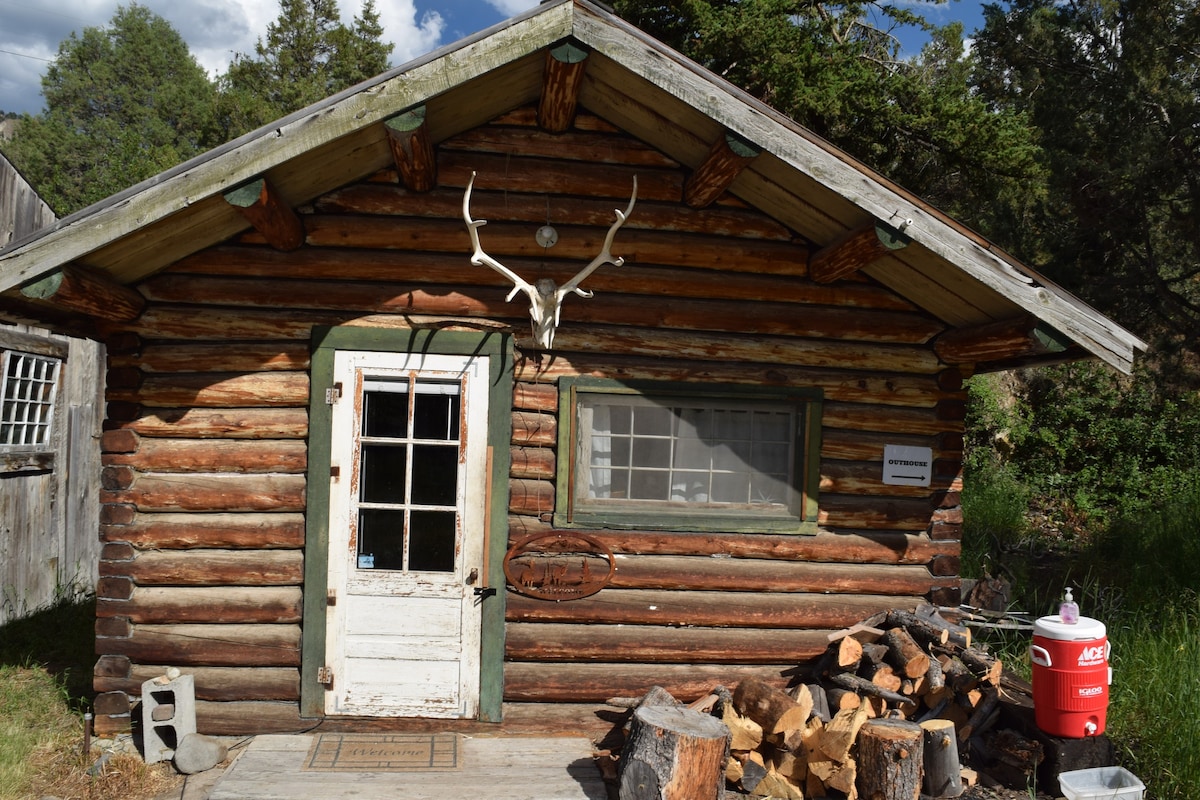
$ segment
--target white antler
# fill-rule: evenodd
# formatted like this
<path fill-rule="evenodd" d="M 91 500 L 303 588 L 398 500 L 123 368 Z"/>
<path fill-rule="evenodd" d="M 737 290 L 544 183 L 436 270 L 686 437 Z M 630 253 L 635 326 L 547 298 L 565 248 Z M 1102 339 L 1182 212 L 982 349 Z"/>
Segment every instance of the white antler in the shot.
<path fill-rule="evenodd" d="M 463 215 L 467 225 L 473 249 L 471 263 L 478 266 L 489 266 L 514 284 L 505 300 L 510 301 L 521 291 L 529 297 L 534 339 L 537 346 L 544 349 L 552 348 L 554 335 L 559 322 L 561 306 L 566 296 L 573 293 L 586 298 L 592 297 L 593 293 L 579 288 L 581 282 L 606 262 L 620 267 L 624 262 L 623 258 L 611 256 L 611 246 L 616 233 L 632 213 L 637 197 L 637 179 L 634 175 L 632 196 L 625 211 L 615 209 L 616 220 L 608 230 L 600 254 L 569 281 L 559 288 L 552 279 L 544 278 L 532 285 L 501 263 L 483 252 L 477 229 L 487 224 L 486 220 L 472 220 L 469 209 L 475 175 L 473 171 L 463 199 Z"/>

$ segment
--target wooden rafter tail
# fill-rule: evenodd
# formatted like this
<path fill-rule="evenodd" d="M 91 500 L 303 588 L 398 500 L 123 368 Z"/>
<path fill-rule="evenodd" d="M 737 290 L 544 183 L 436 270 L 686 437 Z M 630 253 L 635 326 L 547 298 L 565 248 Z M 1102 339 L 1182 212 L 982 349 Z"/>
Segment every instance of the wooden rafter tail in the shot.
<path fill-rule="evenodd" d="M 385 120 L 389 144 L 401 182 L 409 191 L 424 192 L 432 190 L 437 185 L 437 169 L 435 149 L 428 129 L 425 106 L 419 106 Z"/>
<path fill-rule="evenodd" d="M 83 314 L 90 317 L 114 321 L 129 321 L 137 318 L 145 308 L 146 300 L 140 293 L 113 280 L 106 275 L 95 270 L 73 265 L 67 265 L 21 288 L 21 294 L 28 299 L 48 303 L 63 309 Z"/>
<path fill-rule="evenodd" d="M 562 133 L 568 130 L 574 122 L 580 89 L 586 66 L 588 52 L 574 44 L 566 43 L 547 51 L 541 98 L 539 102 L 537 118 L 540 128 L 551 133 Z"/>
<path fill-rule="evenodd" d="M 813 254 L 809 263 L 809 277 L 816 283 L 829 283 L 851 275 L 889 253 L 907 246 L 909 239 L 899 230 L 873 219 L 864 225 L 850 230 L 837 240 Z"/>
<path fill-rule="evenodd" d="M 684 200 L 692 208 L 705 208 L 723 194 L 738 176 L 762 150 L 732 132 L 727 132 L 714 142 L 706 159 L 700 164 L 689 178 L 684 188 Z"/>
<path fill-rule="evenodd" d="M 259 177 L 223 194 L 227 203 L 237 209 L 264 238 L 270 246 L 281 251 L 290 251 L 298 248 L 305 242 L 305 229 L 301 219 L 265 177 Z"/>
<path fill-rule="evenodd" d="M 1016 358 L 1051 354 L 1063 352 L 1070 344 L 1069 339 L 1029 314 L 1015 319 L 1006 320 L 970 328 L 955 329 L 942 334 L 934 344 L 934 351 L 942 361 L 949 364 L 969 364 L 1000 361 Z"/>

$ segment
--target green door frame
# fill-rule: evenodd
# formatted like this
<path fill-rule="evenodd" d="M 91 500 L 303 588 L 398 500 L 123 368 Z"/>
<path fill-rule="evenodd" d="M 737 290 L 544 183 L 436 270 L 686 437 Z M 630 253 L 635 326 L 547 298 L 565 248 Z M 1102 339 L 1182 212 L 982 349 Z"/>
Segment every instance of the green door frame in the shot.
<path fill-rule="evenodd" d="M 502 712 L 505 600 L 503 562 L 507 548 L 508 490 L 511 456 L 511 414 L 513 391 L 512 337 L 501 333 L 349 327 L 318 327 L 313 330 L 310 383 L 305 560 L 300 712 L 303 718 L 323 718 L 325 689 L 318 679 L 318 671 L 325 665 L 327 596 L 328 589 L 329 489 L 332 407 L 327 400 L 327 390 L 333 387 L 334 351 L 343 350 L 489 356 L 489 417 L 487 443 L 491 454 L 489 478 L 493 487 L 487 512 L 486 554 L 487 564 L 484 586 L 497 590 L 482 600 L 479 720 L 499 723 Z"/>

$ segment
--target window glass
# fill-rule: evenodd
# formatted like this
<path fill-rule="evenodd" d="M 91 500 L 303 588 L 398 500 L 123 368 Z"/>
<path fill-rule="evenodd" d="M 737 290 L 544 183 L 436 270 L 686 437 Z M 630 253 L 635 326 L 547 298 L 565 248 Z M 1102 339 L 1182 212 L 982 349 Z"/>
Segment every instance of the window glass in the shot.
<path fill-rule="evenodd" d="M 3 353 L 3 378 L 0 390 L 0 445 L 25 446 L 47 446 L 50 442 L 51 425 L 60 363 L 58 359 L 15 352 Z"/>
<path fill-rule="evenodd" d="M 564 425 L 572 437 L 559 443 L 574 457 L 561 482 L 556 524 L 581 526 L 695 530 L 815 530 L 816 464 L 819 457 L 819 390 L 772 394 L 734 386 L 725 394 L 711 390 L 684 395 L 665 390 L 582 379 L 563 388 L 563 413 L 575 416 L 573 424 Z"/>
<path fill-rule="evenodd" d="M 457 503 L 459 486 L 461 387 L 460 383 L 417 378 L 388 380 L 370 378 L 363 381 L 359 482 L 359 516 L 358 569 L 388 570 L 453 571 L 455 563 L 455 545 L 458 520 Z"/>

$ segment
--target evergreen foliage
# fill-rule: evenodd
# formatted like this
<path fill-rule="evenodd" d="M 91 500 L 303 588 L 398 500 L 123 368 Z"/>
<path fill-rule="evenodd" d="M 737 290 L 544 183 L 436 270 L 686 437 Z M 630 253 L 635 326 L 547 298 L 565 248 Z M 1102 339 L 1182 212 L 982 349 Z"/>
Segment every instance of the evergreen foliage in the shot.
<path fill-rule="evenodd" d="M 1047 181 L 1035 213 L 1025 216 L 1020 227 L 1002 233 L 1023 257 L 1134 330 L 1160 334 L 1155 343 L 1165 366 L 1174 358 L 1173 371 L 1187 370 L 1200 340 L 1200 18 L 1193 0 L 1015 0 L 1006 8 L 987 6 L 985 26 L 974 39 L 978 65 L 974 82 L 981 96 L 999 111 L 1025 114 L 1038 134 Z"/>
<path fill-rule="evenodd" d="M 5 152 L 56 213 L 61 216 L 91 204 L 206 150 L 220 141 L 215 118 L 215 88 L 191 54 L 185 42 L 165 19 L 136 4 L 118 8 L 108 28 L 90 27 L 64 41 L 42 82 L 47 111 L 36 116 L 24 115 L 13 140 L 5 145 Z"/>
<path fill-rule="evenodd" d="M 373 0 L 365 0 L 361 16 L 355 17 L 351 28 L 341 23 L 336 0 L 281 0 L 280 16 L 268 26 L 266 38 L 257 40 L 254 57 L 238 53 L 222 80 L 222 112 L 229 139 L 285 116 L 386 70 L 393 46 L 382 41 L 383 30 Z"/>
<path fill-rule="evenodd" d="M 971 59 L 964 53 L 961 23 L 935 29 L 921 15 L 898 5 L 850 0 L 826 3 L 815 0 L 685 0 L 681 2 L 617 1 L 614 7 L 622 16 L 931 202 L 986 230 L 1000 198 L 1020 198 L 1041 178 L 1035 136 L 1021 113 L 992 109 L 971 88 Z M 896 31 L 905 27 L 928 30 L 932 39 L 918 58 L 902 58 Z"/>

